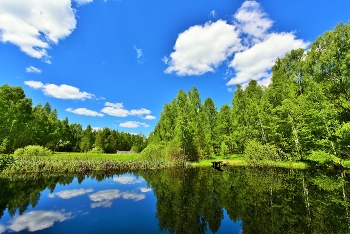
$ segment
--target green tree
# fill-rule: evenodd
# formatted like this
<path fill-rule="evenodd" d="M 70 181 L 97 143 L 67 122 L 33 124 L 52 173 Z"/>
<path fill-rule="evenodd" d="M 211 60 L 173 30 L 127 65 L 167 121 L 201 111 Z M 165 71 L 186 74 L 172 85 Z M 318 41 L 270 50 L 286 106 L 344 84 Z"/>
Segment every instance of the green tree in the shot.
<path fill-rule="evenodd" d="M 3 153 L 11 153 L 17 148 L 25 146 L 27 136 L 26 135 L 24 130 L 27 129 L 29 121 L 32 117 L 32 100 L 26 97 L 22 88 L 20 87 L 12 87 L 6 84 L 0 87 L 0 151 Z"/>

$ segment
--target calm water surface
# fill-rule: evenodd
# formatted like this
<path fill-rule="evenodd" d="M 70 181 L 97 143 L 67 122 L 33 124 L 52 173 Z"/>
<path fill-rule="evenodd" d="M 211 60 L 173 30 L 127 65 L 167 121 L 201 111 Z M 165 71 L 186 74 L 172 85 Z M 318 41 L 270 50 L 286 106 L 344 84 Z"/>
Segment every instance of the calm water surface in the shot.
<path fill-rule="evenodd" d="M 219 172 L 211 168 L 182 170 L 178 169 L 143 171 L 132 173 L 107 174 L 97 173 L 89 175 L 58 174 L 44 175 L 33 174 L 19 175 L 1 175 L 0 180 L 0 233 L 25 233 L 29 232 L 46 233 L 191 233 L 350 233 L 349 204 L 349 178 L 345 172 L 298 171 L 294 170 L 235 168 Z"/>

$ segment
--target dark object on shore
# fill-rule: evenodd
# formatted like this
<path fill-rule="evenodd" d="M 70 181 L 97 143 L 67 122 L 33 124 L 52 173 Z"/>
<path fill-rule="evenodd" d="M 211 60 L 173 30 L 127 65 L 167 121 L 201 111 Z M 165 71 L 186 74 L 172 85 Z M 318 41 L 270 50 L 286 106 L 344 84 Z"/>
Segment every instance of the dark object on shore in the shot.
<path fill-rule="evenodd" d="M 218 170 L 219 171 L 223 171 L 221 167 L 221 165 L 223 161 L 213 161 L 215 162 L 211 162 L 214 169 Z"/>

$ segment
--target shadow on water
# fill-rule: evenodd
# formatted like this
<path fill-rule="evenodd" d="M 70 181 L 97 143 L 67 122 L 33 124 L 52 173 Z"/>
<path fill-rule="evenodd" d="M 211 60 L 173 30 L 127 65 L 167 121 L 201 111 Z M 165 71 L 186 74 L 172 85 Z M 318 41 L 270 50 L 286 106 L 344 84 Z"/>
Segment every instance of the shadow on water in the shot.
<path fill-rule="evenodd" d="M 341 171 L 336 173 L 316 171 L 305 171 L 281 169 L 270 169 L 226 168 L 220 172 L 211 168 L 193 168 L 191 169 L 172 169 L 141 171 L 135 174 L 143 177 L 147 183 L 152 188 L 157 199 L 156 204 L 156 217 L 158 221 L 159 230 L 174 233 L 194 233 L 219 232 L 226 212 L 231 221 L 241 223 L 241 228 L 244 233 L 350 233 L 349 202 L 350 187 L 348 186 L 349 178 L 348 173 Z M 10 215 L 23 214 L 30 206 L 34 207 L 38 204 L 42 190 L 49 189 L 52 193 L 57 185 L 66 185 L 71 183 L 76 177 L 79 184 L 88 177 L 98 181 L 111 177 L 115 174 L 95 173 L 87 175 L 81 174 L 50 174 L 0 175 L 0 217 L 7 208 Z"/>

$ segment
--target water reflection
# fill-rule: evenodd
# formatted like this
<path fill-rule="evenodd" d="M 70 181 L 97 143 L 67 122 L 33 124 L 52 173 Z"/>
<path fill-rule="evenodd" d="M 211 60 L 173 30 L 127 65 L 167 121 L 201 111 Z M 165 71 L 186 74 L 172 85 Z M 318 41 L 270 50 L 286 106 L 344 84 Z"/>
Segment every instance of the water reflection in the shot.
<path fill-rule="evenodd" d="M 3 226 L 3 231 L 7 230 L 11 230 L 12 231 L 17 232 L 28 229 L 28 231 L 32 232 L 42 230 L 51 227 L 56 222 L 62 222 L 73 217 L 71 213 L 66 213 L 62 211 L 48 211 L 40 210 L 38 211 L 33 211 L 23 214 L 24 215 L 14 217 L 11 221 L 7 227 Z"/>
<path fill-rule="evenodd" d="M 59 192 L 49 194 L 48 197 L 53 198 L 56 196 L 57 196 L 63 199 L 68 199 L 79 196 L 89 193 L 93 192 L 94 191 L 91 187 L 90 189 L 77 189 L 67 190 L 63 190 Z"/>
<path fill-rule="evenodd" d="M 97 173 L 88 176 L 82 175 L 13 175 L 0 177 L 0 233 L 9 232 L 48 230 L 58 229 L 63 231 L 93 233 L 97 232 L 142 233 L 168 232 L 173 233 L 204 233 L 208 232 L 221 233 L 350 233 L 349 204 L 349 177 L 345 171 L 335 172 L 306 171 L 271 169 L 257 169 L 237 168 L 218 172 L 211 168 L 197 168 L 184 170 L 175 169 L 142 171 L 134 174 L 109 175 Z"/>

